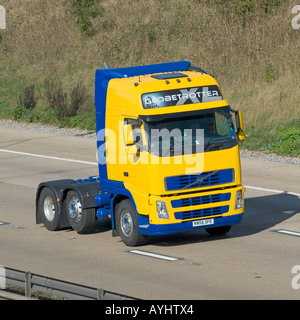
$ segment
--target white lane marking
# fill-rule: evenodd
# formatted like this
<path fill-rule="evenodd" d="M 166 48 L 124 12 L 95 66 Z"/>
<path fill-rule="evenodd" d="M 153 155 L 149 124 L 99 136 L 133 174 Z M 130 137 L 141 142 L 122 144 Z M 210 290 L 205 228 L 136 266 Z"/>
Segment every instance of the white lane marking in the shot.
<path fill-rule="evenodd" d="M 150 252 L 138 250 L 131 250 L 128 252 L 132 253 L 149 257 L 165 260 L 170 261 L 177 261 L 181 259 L 173 257 L 157 254 Z"/>
<path fill-rule="evenodd" d="M 21 155 L 33 157 L 49 159 L 54 160 L 70 162 L 83 164 L 92 165 L 97 165 L 97 163 L 95 162 L 91 162 L 79 160 L 64 158 L 50 156 L 35 154 L 23 152 L 8 150 L 4 149 L 0 149 L 0 152 L 16 154 Z"/>
<path fill-rule="evenodd" d="M 283 230 L 281 229 L 279 230 L 275 230 L 276 232 L 289 235 L 300 237 L 300 232 L 296 232 L 287 230 Z"/>
<path fill-rule="evenodd" d="M 281 194 L 294 195 L 300 197 L 300 194 L 297 193 L 284 191 L 280 190 L 264 188 L 252 186 L 245 186 L 246 188 L 251 189 L 262 191 L 271 192 Z"/>

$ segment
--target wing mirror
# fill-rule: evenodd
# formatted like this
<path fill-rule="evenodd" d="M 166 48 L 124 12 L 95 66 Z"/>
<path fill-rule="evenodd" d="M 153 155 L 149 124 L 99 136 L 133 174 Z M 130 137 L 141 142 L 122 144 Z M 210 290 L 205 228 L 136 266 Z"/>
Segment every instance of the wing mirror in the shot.
<path fill-rule="evenodd" d="M 234 111 L 235 115 L 236 125 L 237 131 L 236 133 L 239 141 L 244 141 L 246 137 L 245 133 L 243 132 L 244 128 L 242 112 L 240 111 Z"/>

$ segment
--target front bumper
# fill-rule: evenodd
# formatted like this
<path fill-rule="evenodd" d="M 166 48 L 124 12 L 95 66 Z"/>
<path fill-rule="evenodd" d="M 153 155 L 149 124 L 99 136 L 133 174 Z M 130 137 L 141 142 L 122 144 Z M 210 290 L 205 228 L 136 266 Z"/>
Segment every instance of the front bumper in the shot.
<path fill-rule="evenodd" d="M 243 213 L 235 215 L 229 216 L 224 217 L 214 218 L 214 224 L 207 226 L 201 226 L 193 227 L 193 221 L 188 221 L 180 223 L 168 224 L 161 225 L 155 224 L 149 224 L 149 218 L 145 216 L 139 216 L 139 230 L 141 234 L 146 235 L 165 235 L 170 234 L 197 229 L 212 227 L 225 226 L 229 226 L 240 223 L 242 219 Z"/>
<path fill-rule="evenodd" d="M 139 233 L 146 235 L 158 235 L 169 234 L 196 229 L 223 226 L 230 226 L 239 223 L 242 218 L 244 210 L 244 200 L 241 208 L 236 209 L 235 204 L 236 195 L 237 191 L 242 191 L 243 196 L 245 189 L 242 185 L 237 187 L 200 192 L 176 195 L 168 197 L 160 197 L 154 196 L 149 199 L 149 215 L 138 215 Z M 165 201 L 169 216 L 169 219 L 158 219 L 156 209 L 156 201 Z M 207 220 L 210 224 L 206 225 Z"/>

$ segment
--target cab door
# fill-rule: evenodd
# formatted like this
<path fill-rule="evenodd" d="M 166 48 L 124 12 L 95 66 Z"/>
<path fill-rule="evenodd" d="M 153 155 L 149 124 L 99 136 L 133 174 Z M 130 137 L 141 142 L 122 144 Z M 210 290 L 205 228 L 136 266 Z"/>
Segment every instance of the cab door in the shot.
<path fill-rule="evenodd" d="M 149 186 L 148 179 L 148 152 L 147 152 L 145 135 L 142 121 L 133 117 L 124 116 L 121 122 L 121 126 L 120 131 L 121 131 L 119 143 L 119 148 L 120 168 L 122 168 L 123 180 L 126 188 L 140 194 L 148 195 L 148 190 Z"/>

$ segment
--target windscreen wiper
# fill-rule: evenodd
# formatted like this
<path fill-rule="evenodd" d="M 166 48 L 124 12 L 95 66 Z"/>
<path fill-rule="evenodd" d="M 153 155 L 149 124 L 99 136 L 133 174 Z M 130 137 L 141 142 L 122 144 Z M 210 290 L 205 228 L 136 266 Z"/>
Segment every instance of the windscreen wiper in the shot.
<path fill-rule="evenodd" d="M 204 151 L 207 151 L 210 147 L 214 146 L 218 146 L 218 147 L 222 145 L 222 142 L 218 142 L 218 143 L 213 142 L 214 140 L 220 138 L 215 136 L 213 137 L 212 137 L 206 145 L 205 144 Z"/>
<path fill-rule="evenodd" d="M 221 170 L 216 170 L 212 172 L 203 177 L 198 177 L 198 179 L 190 184 L 181 188 L 181 190 L 187 189 L 193 186 L 193 185 L 202 183 L 205 179 L 215 174 L 216 173 L 217 173 Z"/>

